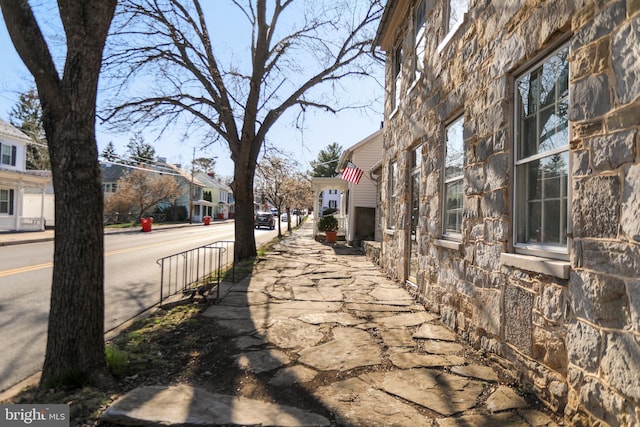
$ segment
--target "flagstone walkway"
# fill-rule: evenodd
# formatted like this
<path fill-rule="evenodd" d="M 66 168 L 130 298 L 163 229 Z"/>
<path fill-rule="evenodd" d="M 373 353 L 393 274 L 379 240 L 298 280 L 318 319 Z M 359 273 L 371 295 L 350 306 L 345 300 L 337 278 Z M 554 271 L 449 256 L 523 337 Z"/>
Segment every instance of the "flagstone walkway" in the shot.
<path fill-rule="evenodd" d="M 312 223 L 308 223 L 284 240 L 256 266 L 250 279 L 226 288 L 221 302 L 209 308 L 203 315 L 215 320 L 228 331 L 230 342 L 236 348 L 235 363 L 240 369 L 271 376 L 270 385 L 286 387 L 298 386 L 328 409 L 324 415 L 296 408 L 286 402 L 253 400 L 242 396 L 220 395 L 187 385 L 160 385 L 135 389 L 105 411 L 103 420 L 116 424 L 139 425 L 161 425 L 366 426 L 556 426 L 548 414 L 529 405 L 516 389 L 507 385 L 493 368 L 439 322 L 438 317 L 414 302 L 408 292 L 389 279 L 359 251 L 344 245 L 327 245 L 312 240 Z M 321 377 L 332 381 L 316 381 Z"/>

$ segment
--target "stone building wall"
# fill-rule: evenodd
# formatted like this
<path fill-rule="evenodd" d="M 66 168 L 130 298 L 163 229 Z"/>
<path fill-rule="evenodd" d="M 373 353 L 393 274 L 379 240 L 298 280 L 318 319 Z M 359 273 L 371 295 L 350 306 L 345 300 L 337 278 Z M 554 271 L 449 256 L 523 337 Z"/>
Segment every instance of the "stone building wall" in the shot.
<path fill-rule="evenodd" d="M 418 276 L 410 286 L 429 309 L 440 313 L 444 322 L 473 344 L 502 357 L 520 373 L 520 380 L 531 388 L 550 408 L 564 413 L 567 420 L 576 424 L 603 421 L 612 425 L 639 425 L 640 415 L 640 0 L 470 1 L 466 18 L 449 42 L 442 44 L 445 1 L 426 0 L 427 37 L 424 74 L 415 82 L 410 82 L 413 0 L 399 26 L 386 28 L 404 45 L 402 94 L 398 108 L 393 109 L 393 46 L 387 46 L 386 97 L 382 184 L 382 222 L 387 225 L 390 201 L 388 183 L 390 162 L 397 161 L 396 229 L 384 231 L 381 264 L 394 279 L 407 280 L 409 206 L 409 154 L 416 146 L 422 146 L 422 173 L 420 199 Z M 514 78 L 562 44 L 569 45 L 569 231 L 569 259 L 550 260 L 514 253 L 513 223 L 514 113 Z M 445 126 L 454 118 L 464 117 L 464 187 L 462 237 L 458 242 L 442 239 L 442 199 Z"/>

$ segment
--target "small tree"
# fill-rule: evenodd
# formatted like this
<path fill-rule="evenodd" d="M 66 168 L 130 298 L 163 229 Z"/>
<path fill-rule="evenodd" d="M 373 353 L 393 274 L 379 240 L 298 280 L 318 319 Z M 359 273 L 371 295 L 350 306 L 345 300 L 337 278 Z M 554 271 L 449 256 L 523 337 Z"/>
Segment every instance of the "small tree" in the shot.
<path fill-rule="evenodd" d="M 343 150 L 341 145 L 340 145 L 335 142 L 329 145 L 320 151 L 318 155 L 318 159 L 310 162 L 312 169 L 311 176 L 316 177 L 331 177 L 335 176 L 338 163 Z"/>
<path fill-rule="evenodd" d="M 285 203 L 287 207 L 296 209 L 299 211 L 309 206 L 313 203 L 313 191 L 311 182 L 307 175 L 303 174 L 300 172 L 295 172 L 294 174 L 286 179 L 284 187 L 286 188 L 286 199 Z M 291 230 L 291 219 L 288 225 L 288 229 Z M 297 216 L 298 223 L 300 223 L 300 215 Z"/>
<path fill-rule="evenodd" d="M 290 219 L 290 209 L 292 201 L 291 194 L 293 189 L 291 185 L 297 172 L 298 164 L 290 159 L 273 156 L 266 156 L 260 162 L 256 170 L 257 184 L 265 199 L 271 203 L 278 211 L 278 218 L 283 213 L 283 209 L 287 207 L 287 213 Z M 281 231 L 280 221 L 278 221 L 278 237 L 282 236 Z"/>

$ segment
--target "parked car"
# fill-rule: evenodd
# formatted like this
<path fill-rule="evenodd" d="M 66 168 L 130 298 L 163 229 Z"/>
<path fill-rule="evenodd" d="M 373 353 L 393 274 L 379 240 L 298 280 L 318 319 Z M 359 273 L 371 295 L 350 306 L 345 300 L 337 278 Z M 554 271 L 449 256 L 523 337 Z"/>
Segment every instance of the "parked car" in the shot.
<path fill-rule="evenodd" d="M 281 215 L 281 221 L 284 222 L 288 222 L 288 214 L 286 212 Z"/>
<path fill-rule="evenodd" d="M 264 227 L 268 228 L 272 230 L 275 228 L 275 219 L 273 215 L 269 212 L 258 212 L 255 217 L 255 228 L 260 228 Z"/>

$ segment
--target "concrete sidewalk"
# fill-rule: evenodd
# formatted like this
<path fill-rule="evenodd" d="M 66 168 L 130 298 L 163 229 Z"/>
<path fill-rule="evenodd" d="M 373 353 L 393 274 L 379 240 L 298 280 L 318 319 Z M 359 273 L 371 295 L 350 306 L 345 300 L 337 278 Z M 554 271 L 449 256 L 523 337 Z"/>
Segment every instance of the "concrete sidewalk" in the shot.
<path fill-rule="evenodd" d="M 324 413 L 314 413 L 273 397 L 270 401 L 259 401 L 240 395 L 221 395 L 187 384 L 159 384 L 135 389 L 114 403 L 103 415 L 103 420 L 115 424 L 138 425 L 162 425 L 365 426 L 498 426 L 555 426 L 553 419 L 538 406 L 533 407 L 512 387 L 507 385 L 508 372 L 499 371 L 462 342 L 438 321 L 438 317 L 416 304 L 407 291 L 389 279 L 358 250 L 340 244 L 330 245 L 313 240 L 313 222 L 308 222 L 286 238 L 257 265 L 251 277 L 225 289 L 222 303 L 211 306 L 204 314 L 229 333 L 228 341 L 235 349 L 234 363 L 239 369 L 266 377 L 270 387 L 294 388 L 321 403 Z"/>

